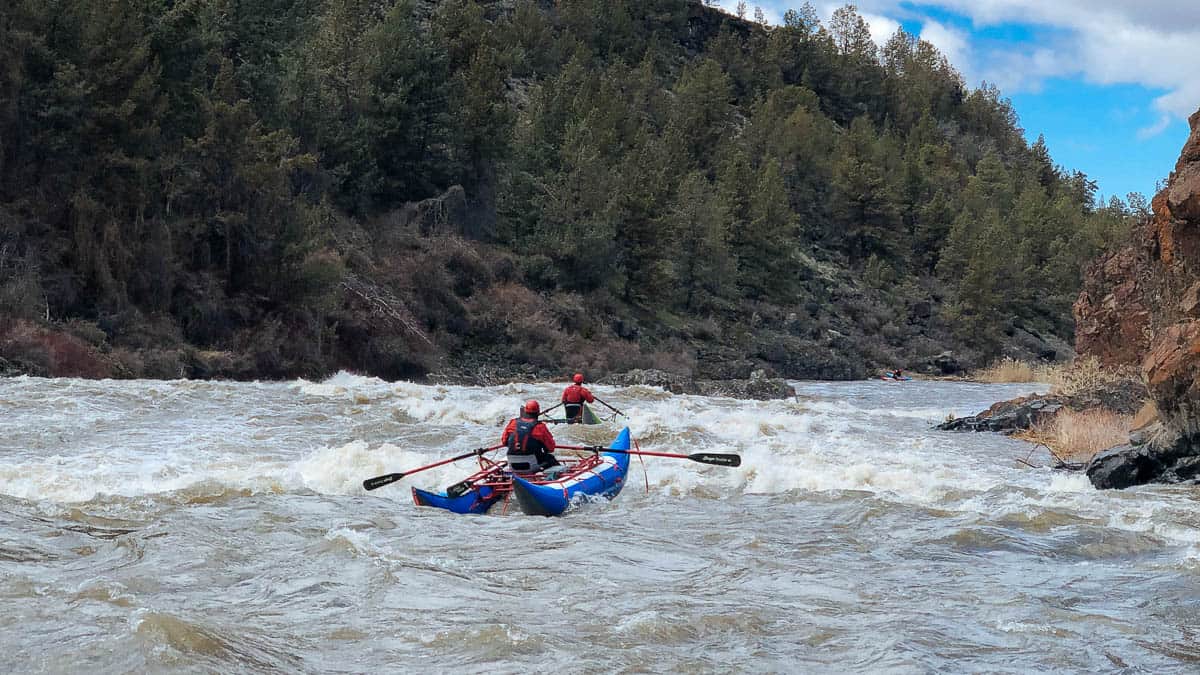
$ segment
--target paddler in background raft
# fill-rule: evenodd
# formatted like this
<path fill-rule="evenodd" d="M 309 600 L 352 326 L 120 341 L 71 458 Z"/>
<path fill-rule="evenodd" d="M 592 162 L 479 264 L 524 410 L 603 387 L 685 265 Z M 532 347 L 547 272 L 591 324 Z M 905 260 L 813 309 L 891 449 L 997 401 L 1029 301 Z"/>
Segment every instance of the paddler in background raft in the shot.
<path fill-rule="evenodd" d="M 573 378 L 573 384 L 567 386 L 562 393 L 561 401 L 564 406 L 565 417 L 568 424 L 582 423 L 584 401 L 590 403 L 595 401 L 593 394 L 586 388 L 582 386 L 585 377 L 580 373 L 576 373 Z"/>
<path fill-rule="evenodd" d="M 556 443 L 548 427 L 538 419 L 540 412 L 540 402 L 530 399 L 522 406 L 519 417 L 511 419 L 502 434 L 501 444 L 507 446 L 507 461 L 510 469 L 516 473 L 534 473 L 560 465 L 553 453 L 556 448 Z"/>

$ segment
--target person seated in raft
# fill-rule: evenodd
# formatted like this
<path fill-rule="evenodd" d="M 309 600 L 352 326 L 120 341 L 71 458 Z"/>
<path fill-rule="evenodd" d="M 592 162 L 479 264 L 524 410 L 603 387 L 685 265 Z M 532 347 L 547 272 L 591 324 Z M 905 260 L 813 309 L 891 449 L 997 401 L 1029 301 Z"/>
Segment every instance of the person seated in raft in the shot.
<path fill-rule="evenodd" d="M 562 393 L 561 401 L 564 406 L 565 415 L 568 425 L 582 422 L 584 402 L 594 402 L 594 397 L 589 390 L 582 386 L 585 377 L 580 373 L 576 373 L 573 378 L 573 384 L 567 386 Z"/>
<path fill-rule="evenodd" d="M 901 369 L 896 369 L 892 374 L 893 379 L 900 380 L 904 379 L 903 373 Z"/>
<path fill-rule="evenodd" d="M 534 473 L 547 470 L 560 464 L 554 454 L 556 446 L 555 441 L 548 427 L 538 419 L 540 412 L 540 402 L 531 399 L 522 406 L 519 417 L 510 420 L 502 433 L 501 443 L 507 447 L 507 461 L 510 469 L 515 473 Z"/>

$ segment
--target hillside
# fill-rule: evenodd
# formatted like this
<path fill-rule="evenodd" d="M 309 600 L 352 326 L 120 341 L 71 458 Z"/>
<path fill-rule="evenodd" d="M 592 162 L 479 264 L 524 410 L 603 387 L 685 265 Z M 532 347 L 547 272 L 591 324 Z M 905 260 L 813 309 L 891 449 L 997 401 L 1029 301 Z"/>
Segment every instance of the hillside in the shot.
<path fill-rule="evenodd" d="M 653 367 L 704 378 L 744 377 L 757 366 L 791 378 L 855 378 L 881 366 L 946 373 L 1002 355 L 1045 359 L 1068 356 L 1082 263 L 1119 241 L 1147 208 L 1140 197 L 1097 205 L 1094 182 L 1054 164 L 1042 141 L 1028 145 L 1010 105 L 994 87 L 971 88 L 935 48 L 900 31 L 880 49 L 853 8 L 842 8 L 825 27 L 810 6 L 788 13 L 784 26 L 761 27 L 688 0 L 444 1 L 352 0 L 15 0 L 0 7 L 0 371 L 94 377 L 318 377 L 342 368 L 389 377 L 481 380 Z"/>

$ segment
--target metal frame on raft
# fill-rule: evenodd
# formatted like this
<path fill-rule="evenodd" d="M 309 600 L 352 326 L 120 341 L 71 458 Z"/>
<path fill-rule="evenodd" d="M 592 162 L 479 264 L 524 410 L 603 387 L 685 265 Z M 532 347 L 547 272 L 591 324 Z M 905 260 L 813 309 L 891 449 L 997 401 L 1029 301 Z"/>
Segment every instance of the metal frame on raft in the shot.
<path fill-rule="evenodd" d="M 524 478 L 534 479 L 545 476 L 543 472 L 519 473 L 510 471 L 505 460 L 496 461 L 480 455 L 476 457 L 480 466 L 480 470 L 446 489 L 446 496 L 453 499 L 461 498 L 469 491 L 475 492 L 478 498 L 486 499 L 490 502 L 487 509 L 492 509 L 497 501 L 503 500 L 501 515 L 506 514 L 513 492 L 513 476 L 518 475 Z M 576 477 L 605 463 L 603 457 L 598 453 L 581 457 L 558 457 L 559 464 L 569 465 L 555 477 L 544 482 L 551 483 Z M 415 487 L 412 489 L 414 504 L 418 506 L 434 506 L 423 501 L 421 495 L 430 493 Z M 481 488 L 490 488 L 493 493 L 484 497 L 480 495 Z M 460 486 L 463 490 L 452 495 L 451 491 Z"/>

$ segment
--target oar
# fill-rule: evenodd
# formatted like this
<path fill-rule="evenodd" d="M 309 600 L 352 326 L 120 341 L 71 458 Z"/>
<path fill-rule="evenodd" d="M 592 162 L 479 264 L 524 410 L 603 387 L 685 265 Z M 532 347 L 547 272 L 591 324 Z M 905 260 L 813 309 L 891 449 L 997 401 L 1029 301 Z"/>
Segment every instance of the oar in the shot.
<path fill-rule="evenodd" d="M 628 417 L 625 413 L 617 409 L 593 394 L 593 397 L 595 401 L 600 403 L 616 413 L 623 416 Z"/>
<path fill-rule="evenodd" d="M 553 410 L 565 404 L 561 402 L 544 410 L 540 411 L 540 415 L 544 415 Z"/>
<path fill-rule="evenodd" d="M 497 445 L 487 448 L 478 448 L 464 454 L 404 472 L 387 474 L 363 480 L 363 488 L 369 491 L 373 490 L 400 480 L 406 476 L 447 464 L 474 456 L 483 454 L 505 446 Z"/>
<path fill-rule="evenodd" d="M 685 459 L 701 463 L 720 466 L 737 467 L 741 465 L 741 456 L 734 454 L 708 453 L 698 453 L 687 455 L 683 454 L 628 450 L 593 446 L 576 446 L 558 445 L 556 449 L 569 449 L 596 452 L 607 452 L 620 454 L 654 456 L 661 457 Z"/>

